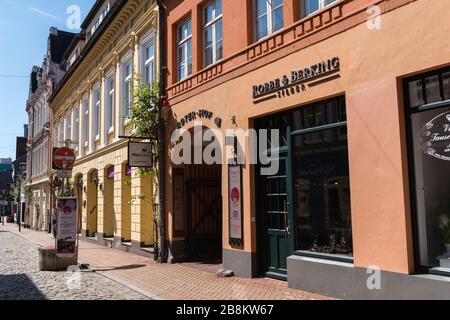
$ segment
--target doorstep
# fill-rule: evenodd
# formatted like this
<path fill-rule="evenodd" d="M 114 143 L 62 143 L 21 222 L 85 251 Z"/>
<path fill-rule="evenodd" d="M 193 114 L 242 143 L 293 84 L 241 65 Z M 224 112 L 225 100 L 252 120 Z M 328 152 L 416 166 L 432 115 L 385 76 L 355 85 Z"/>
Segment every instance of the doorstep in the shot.
<path fill-rule="evenodd" d="M 450 277 L 435 275 L 410 275 L 384 271 L 380 271 L 380 285 L 379 289 L 375 288 L 369 289 L 368 284 L 374 284 L 374 273 L 364 268 L 356 267 L 351 263 L 326 260 L 316 258 L 299 256 L 288 256 L 288 286 L 291 288 L 320 294 L 342 299 L 369 300 L 375 299 L 402 300 L 410 300 L 414 299 L 427 300 L 450 300 Z"/>

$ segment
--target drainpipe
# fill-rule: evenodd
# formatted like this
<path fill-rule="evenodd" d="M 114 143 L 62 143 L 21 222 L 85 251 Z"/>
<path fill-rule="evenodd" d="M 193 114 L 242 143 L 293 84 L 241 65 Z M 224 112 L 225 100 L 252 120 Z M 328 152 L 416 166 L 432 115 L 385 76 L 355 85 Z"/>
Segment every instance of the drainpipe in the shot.
<path fill-rule="evenodd" d="M 167 260 L 166 238 L 165 199 L 165 169 L 166 164 L 165 153 L 165 132 L 163 115 L 164 101 L 163 97 L 165 96 L 166 87 L 165 80 L 165 72 L 166 68 L 165 63 L 166 53 L 165 46 L 166 42 L 165 38 L 166 34 L 165 25 L 165 12 L 166 8 L 162 0 L 156 0 L 158 8 L 158 32 L 159 54 L 159 80 L 160 100 L 159 111 L 160 118 L 159 139 L 160 143 L 159 152 L 159 197 L 160 223 L 159 227 L 160 239 L 160 250 L 158 259 L 160 263 L 165 263 Z"/>

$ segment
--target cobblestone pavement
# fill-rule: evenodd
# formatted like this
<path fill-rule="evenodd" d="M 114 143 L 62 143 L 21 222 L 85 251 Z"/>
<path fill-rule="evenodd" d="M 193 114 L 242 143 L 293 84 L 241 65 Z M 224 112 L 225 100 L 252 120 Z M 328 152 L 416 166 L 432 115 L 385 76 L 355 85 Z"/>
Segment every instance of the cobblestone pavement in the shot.
<path fill-rule="evenodd" d="M 81 271 L 81 284 L 80 289 L 70 290 L 66 283 L 75 274 L 64 272 L 43 272 L 39 271 L 38 247 L 31 242 L 12 233 L 0 231 L 0 300 L 143 300 L 148 298 L 140 294 L 100 275 L 91 271 Z"/>
<path fill-rule="evenodd" d="M 176 300 L 290 300 L 327 300 L 331 298 L 308 292 L 288 288 L 287 282 L 264 278 L 248 279 L 236 277 L 228 278 L 218 278 L 215 273 L 222 267 L 218 265 L 207 265 L 191 263 L 177 264 L 158 264 L 151 259 L 84 241 L 80 241 L 79 254 L 79 262 L 89 265 L 91 269 L 111 280 L 155 300 L 161 299 Z M 48 233 L 33 231 L 29 229 L 23 229 L 19 234 L 17 225 L 7 224 L 3 228 L 0 224 L 0 231 L 7 231 L 42 246 L 54 245 L 54 241 Z"/>

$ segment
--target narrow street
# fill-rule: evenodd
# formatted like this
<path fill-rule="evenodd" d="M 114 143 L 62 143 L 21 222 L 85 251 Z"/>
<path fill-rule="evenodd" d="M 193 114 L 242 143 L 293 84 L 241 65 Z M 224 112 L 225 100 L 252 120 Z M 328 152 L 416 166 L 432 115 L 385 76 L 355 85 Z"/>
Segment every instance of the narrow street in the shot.
<path fill-rule="evenodd" d="M 23 229 L 19 232 L 16 224 L 7 224 L 0 227 L 0 241 L 1 245 L 0 260 L 0 299 L 30 299 L 33 292 L 37 299 L 141 299 L 164 300 L 326 300 L 331 298 L 320 295 L 288 288 L 287 282 L 264 278 L 249 279 L 236 277 L 228 278 L 219 278 L 216 274 L 220 266 L 193 263 L 173 264 L 159 264 L 148 258 L 87 242 L 80 241 L 79 254 L 79 263 L 88 264 L 90 269 L 82 272 L 81 290 L 68 290 L 66 284 L 67 272 L 38 272 L 38 246 L 50 246 L 54 241 L 48 233 Z M 16 279 L 9 280 L 13 277 L 22 277 L 21 283 Z"/>
<path fill-rule="evenodd" d="M 148 298 L 103 276 L 89 270 L 81 271 L 80 276 L 81 283 L 78 289 L 67 285 L 67 281 L 74 275 L 66 272 L 40 272 L 38 261 L 38 247 L 31 242 L 10 232 L 0 231 L 0 300 L 142 300 Z"/>

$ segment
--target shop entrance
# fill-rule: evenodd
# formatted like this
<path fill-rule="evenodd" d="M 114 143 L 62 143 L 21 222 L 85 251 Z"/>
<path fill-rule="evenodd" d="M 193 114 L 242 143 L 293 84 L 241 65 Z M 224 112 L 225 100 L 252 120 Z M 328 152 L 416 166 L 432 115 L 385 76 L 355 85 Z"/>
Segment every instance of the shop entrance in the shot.
<path fill-rule="evenodd" d="M 292 194 L 291 189 L 292 179 L 290 148 L 290 133 L 286 137 L 286 145 L 276 149 L 269 149 L 269 153 L 273 162 L 276 161 L 279 167 L 278 172 L 273 175 L 267 176 L 261 176 L 260 195 L 261 204 L 262 224 L 262 239 L 261 243 L 264 248 L 261 252 L 264 267 L 263 272 L 266 276 L 283 280 L 287 280 L 287 257 L 292 254 L 293 246 L 293 235 L 291 226 L 293 217 L 292 208 Z M 289 132 L 290 128 L 286 128 Z"/>
<path fill-rule="evenodd" d="M 222 202 L 221 165 L 190 165 L 185 167 L 186 179 L 186 213 L 187 217 L 186 252 L 189 261 L 197 261 L 213 263 L 217 263 L 221 262 L 222 256 Z"/>
<path fill-rule="evenodd" d="M 254 121 L 258 130 L 268 130 L 267 138 L 260 135 L 260 139 L 267 139 L 267 144 L 259 141 L 259 154 L 266 154 L 270 160 L 269 164 L 257 166 L 257 202 L 258 245 L 260 272 L 266 276 L 283 280 L 287 280 L 287 258 L 292 255 L 322 258 L 339 261 L 353 262 L 348 155 L 345 97 L 338 97 Z M 263 174 L 263 169 L 269 166 L 276 169 L 269 175 Z M 266 144 L 267 148 L 261 149 Z"/>

